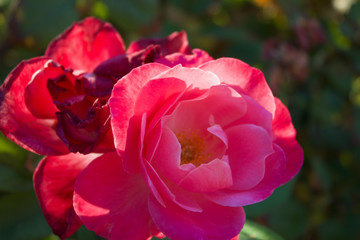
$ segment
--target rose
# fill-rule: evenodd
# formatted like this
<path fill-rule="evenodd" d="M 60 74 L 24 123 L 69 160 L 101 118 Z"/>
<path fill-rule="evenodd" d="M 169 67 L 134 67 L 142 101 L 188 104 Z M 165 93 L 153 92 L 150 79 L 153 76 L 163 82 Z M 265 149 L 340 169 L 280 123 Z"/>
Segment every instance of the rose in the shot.
<path fill-rule="evenodd" d="M 109 114 L 107 100 L 115 82 L 133 68 L 149 62 L 160 61 L 169 65 L 180 63 L 191 66 L 213 59 L 206 53 L 198 49 L 190 50 L 185 32 L 174 33 L 165 38 L 155 39 L 144 39 L 131 43 L 126 53 L 122 38 L 111 25 L 90 17 L 72 26 L 50 43 L 44 56 L 21 62 L 9 75 L 0 89 L 0 113 L 2 117 L 0 121 L 0 130 L 9 138 L 24 148 L 42 155 L 58 155 L 73 152 L 79 152 L 83 153 L 108 151 L 113 149 L 113 143 L 110 128 Z"/>
<path fill-rule="evenodd" d="M 303 152 L 295 138 L 296 133 L 287 109 L 278 99 L 274 98 L 261 72 L 236 59 L 223 58 L 205 63 L 195 68 L 186 68 L 179 66 L 171 68 L 154 63 L 141 66 L 135 69 L 118 81 L 114 88 L 109 102 L 112 119 L 112 125 L 117 153 L 106 153 L 92 161 L 80 174 L 75 185 L 74 209 L 86 227 L 101 236 L 110 239 L 123 239 L 142 240 L 161 231 L 172 240 L 195 239 L 231 239 L 239 233 L 245 221 L 245 215 L 242 206 L 259 202 L 270 196 L 274 189 L 287 182 L 297 174 L 303 162 Z"/>
<path fill-rule="evenodd" d="M 206 52 L 198 49 L 191 50 L 188 44 L 186 32 L 174 33 L 164 38 L 142 39 L 131 43 L 126 52 L 122 38 L 111 25 L 91 17 L 73 25 L 49 44 L 44 56 L 35 58 L 22 62 L 9 74 L 4 83 L 0 88 L 0 130 L 9 138 L 24 148 L 42 155 L 57 155 L 43 158 L 34 173 L 34 185 L 41 207 L 48 222 L 55 233 L 63 238 L 70 236 L 82 224 L 74 212 L 72 205 L 73 186 L 78 174 L 97 154 L 74 154 L 69 152 L 77 152 L 86 153 L 95 152 L 100 153 L 114 150 L 112 133 L 110 129 L 110 116 L 107 101 L 109 97 L 114 83 L 120 78 L 136 67 L 151 62 L 161 62 L 170 66 L 178 64 L 185 66 L 194 66 L 212 59 Z"/>

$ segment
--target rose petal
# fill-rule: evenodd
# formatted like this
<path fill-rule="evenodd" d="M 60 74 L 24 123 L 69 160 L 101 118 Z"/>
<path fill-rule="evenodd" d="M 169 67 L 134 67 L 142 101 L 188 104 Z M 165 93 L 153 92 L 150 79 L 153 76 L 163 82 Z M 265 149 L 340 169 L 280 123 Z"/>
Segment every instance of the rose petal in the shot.
<path fill-rule="evenodd" d="M 276 108 L 275 116 L 272 124 L 275 138 L 274 142 L 280 146 L 284 150 L 286 157 L 286 174 L 283 179 L 283 183 L 286 183 L 296 175 L 302 167 L 304 155 L 301 147 L 298 143 L 295 138 L 296 132 L 292 124 L 290 114 L 288 110 L 279 99 L 275 98 Z"/>
<path fill-rule="evenodd" d="M 215 159 L 210 162 L 205 164 L 201 164 L 200 166 L 195 169 L 191 171 L 178 183 L 180 187 L 192 192 L 212 192 L 221 189 L 229 187 L 233 184 L 231 170 L 229 164 L 219 159 Z"/>
<path fill-rule="evenodd" d="M 80 174 L 75 185 L 74 202 L 74 208 L 81 220 L 88 229 L 105 238 L 110 239 L 119 239 L 142 240 L 158 232 L 152 222 L 149 213 L 147 200 L 149 191 L 141 175 L 137 174 L 128 174 L 122 170 L 121 158 L 117 156 L 116 152 L 107 153 L 96 159 Z"/>
<path fill-rule="evenodd" d="M 34 186 L 41 208 L 48 223 L 56 235 L 63 239 L 72 235 L 82 224 L 82 223 L 75 213 L 73 207 L 72 201 L 75 181 L 78 175 L 92 160 L 98 156 L 97 154 L 81 155 L 83 154 L 73 154 L 71 153 L 66 155 L 45 157 L 39 164 L 34 173 Z"/>
<path fill-rule="evenodd" d="M 242 190 L 252 189 L 255 186 L 263 179 L 265 171 L 265 160 L 267 156 L 273 152 L 272 142 L 268 134 L 263 128 L 249 124 L 245 124 L 229 128 L 225 131 L 227 135 L 229 144 L 228 153 L 230 166 L 232 170 L 233 181 L 234 183 L 231 189 Z"/>
<path fill-rule="evenodd" d="M 268 111 L 262 106 L 253 99 L 251 97 L 244 95 L 242 95 L 243 100 L 246 102 L 246 113 L 238 120 L 233 122 L 229 125 L 227 127 L 233 126 L 241 124 L 251 124 L 259 126 L 265 129 L 271 138 L 273 135 L 272 122 L 273 118 L 272 114 Z"/>
<path fill-rule="evenodd" d="M 246 112 L 246 103 L 238 93 L 231 88 L 225 85 L 214 85 L 207 92 L 200 97 L 193 99 L 180 102 L 177 107 L 167 120 L 165 124 L 175 132 L 190 131 L 198 131 L 204 135 L 208 132 L 207 128 L 217 124 L 221 126 L 221 127 L 226 126 L 242 117 Z"/>
<path fill-rule="evenodd" d="M 134 142 L 139 142 L 138 138 L 140 129 L 135 126 L 140 126 L 140 120 L 139 116 L 146 114 L 146 131 L 150 131 L 159 122 L 161 118 L 183 93 L 186 87 L 184 82 L 175 78 L 170 78 L 168 79 L 158 79 L 150 81 L 143 87 L 135 104 L 135 108 L 134 117 L 130 121 L 129 127 L 127 132 L 128 136 L 127 142 L 124 154 L 124 168 L 128 171 L 138 171 L 139 167 L 135 165 L 141 160 L 136 160 L 138 149 Z"/>
<path fill-rule="evenodd" d="M 284 153 L 281 148 L 276 145 L 274 145 L 275 152 L 269 155 L 266 159 L 265 168 L 265 172 L 264 177 L 254 188 L 243 191 L 226 190 L 221 190 L 213 193 L 209 193 L 205 195 L 206 198 L 218 204 L 225 206 L 238 207 L 256 203 L 261 201 L 265 199 L 271 195 L 275 188 L 282 184 L 282 180 L 285 174 L 285 165 L 286 161 Z"/>
<path fill-rule="evenodd" d="M 71 68 L 75 70 L 82 70 L 88 72 L 92 72 L 95 68 L 98 65 L 104 61 L 125 52 L 125 46 L 121 37 L 117 31 L 108 23 L 102 21 L 92 17 L 88 17 L 82 21 L 75 23 L 63 33 L 50 43 L 46 51 L 45 56 L 49 57 L 62 65 L 66 68 Z"/>
<path fill-rule="evenodd" d="M 164 127 L 162 130 L 162 134 L 157 148 L 153 157 L 153 164 L 158 172 L 159 172 L 163 175 L 168 179 L 176 183 L 186 175 L 190 170 L 188 169 L 184 169 L 180 168 L 181 146 L 177 139 L 176 135 L 168 128 Z"/>
<path fill-rule="evenodd" d="M 30 81 L 33 74 L 44 66 L 49 59 L 44 57 L 40 57 L 21 62 L 11 73 L 10 73 L 0 88 L 0 130 L 10 139 L 22 147 L 30 151 L 32 151 L 41 155 L 58 155 L 65 154 L 69 152 L 65 145 L 57 135 L 53 127 L 55 123 L 54 120 L 46 120 L 35 118 L 30 112 L 25 103 L 24 94 L 25 88 Z"/>
<path fill-rule="evenodd" d="M 189 68 L 183 67 L 180 65 L 178 65 L 172 68 L 171 68 L 166 71 L 164 71 L 154 78 L 176 78 L 180 79 L 186 83 L 187 85 L 193 89 L 206 90 L 210 88 L 212 86 L 220 84 L 220 81 L 218 77 L 214 74 L 210 72 L 201 70 L 202 69 L 196 68 Z"/>
<path fill-rule="evenodd" d="M 56 130 L 58 135 L 68 147 L 71 152 L 80 152 L 86 154 L 92 152 L 101 152 L 114 151 L 113 138 L 111 131 L 109 111 L 108 105 L 100 106 L 99 102 L 94 102 L 93 107 L 88 112 L 84 119 L 76 115 L 67 109 L 63 109 L 63 111 L 57 113 L 58 124 L 56 126 Z"/>
<path fill-rule="evenodd" d="M 255 68 L 251 67 L 247 64 L 237 59 L 231 58 L 221 58 L 216 60 L 207 62 L 198 67 L 206 71 L 209 71 L 217 75 L 221 82 L 227 84 L 231 86 L 241 94 L 247 95 L 253 98 L 272 114 L 275 112 L 275 105 L 274 98 L 270 89 L 261 71 Z"/>
<path fill-rule="evenodd" d="M 164 56 L 163 58 L 159 58 L 154 61 L 165 65 L 171 67 L 173 67 L 179 64 L 180 64 L 184 67 L 196 67 L 206 62 L 213 60 L 213 58 L 206 52 L 200 49 L 193 49 L 191 54 L 185 54 L 177 52 L 169 55 Z"/>
<path fill-rule="evenodd" d="M 41 69 L 33 75 L 31 80 L 26 87 L 24 93 L 25 102 L 27 107 L 34 117 L 47 119 L 52 119 L 56 118 L 55 112 L 59 111 L 56 106 L 53 102 L 53 100 L 49 92 L 47 87 L 47 83 L 49 79 L 53 79 L 64 75 L 64 69 L 56 65 L 53 61 L 49 60 L 49 61 L 45 63 L 44 68 Z"/>
<path fill-rule="evenodd" d="M 159 78 L 148 82 L 142 89 L 136 101 L 135 106 L 135 111 L 134 115 L 140 115 L 147 112 L 147 131 L 151 130 L 169 110 L 177 101 L 183 94 L 187 87 L 184 81 L 176 78 Z"/>
<path fill-rule="evenodd" d="M 192 212 L 185 210 L 170 202 L 166 202 L 166 209 L 161 205 L 152 197 L 149 198 L 149 208 L 151 216 L 158 228 L 169 238 L 173 240 L 200 240 L 198 239 L 207 240 L 229 240 L 238 234 L 244 225 L 245 219 L 245 215 L 244 211 L 241 207 L 237 208 L 227 207 L 220 206 L 204 200 L 201 205 L 203 212 Z"/>
<path fill-rule="evenodd" d="M 125 149 L 126 137 L 130 119 L 133 115 L 135 111 L 135 102 L 137 98 L 139 93 L 144 85 L 153 77 L 169 68 L 160 64 L 150 63 L 134 69 L 117 83 L 114 87 L 111 97 L 109 100 L 109 104 L 112 118 L 111 123 L 113 130 L 115 142 L 115 146 L 118 151 L 122 151 Z"/>
<path fill-rule="evenodd" d="M 182 32 L 175 32 L 166 37 L 162 38 L 156 38 L 142 39 L 131 43 L 127 50 L 127 53 L 133 53 L 146 48 L 150 45 L 160 45 L 161 53 L 163 55 L 167 55 L 173 53 L 179 52 L 180 53 L 190 54 L 191 52 L 188 42 L 187 35 L 185 31 L 180 31 Z"/>
<path fill-rule="evenodd" d="M 94 73 L 96 73 L 94 74 L 111 76 L 117 79 L 119 79 L 126 75 L 128 73 L 133 69 L 143 64 L 144 62 L 143 56 L 145 51 L 145 50 L 137 52 L 130 54 L 124 54 L 118 55 L 106 61 L 105 61 L 95 68 Z"/>

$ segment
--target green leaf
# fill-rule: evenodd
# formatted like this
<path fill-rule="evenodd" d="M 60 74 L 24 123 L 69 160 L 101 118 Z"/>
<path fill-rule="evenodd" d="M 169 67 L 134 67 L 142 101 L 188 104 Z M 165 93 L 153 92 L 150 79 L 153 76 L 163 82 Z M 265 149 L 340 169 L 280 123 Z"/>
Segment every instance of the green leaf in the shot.
<path fill-rule="evenodd" d="M 247 220 L 239 236 L 239 240 L 285 240 L 277 234 L 271 230 L 263 226 L 251 221 Z"/>

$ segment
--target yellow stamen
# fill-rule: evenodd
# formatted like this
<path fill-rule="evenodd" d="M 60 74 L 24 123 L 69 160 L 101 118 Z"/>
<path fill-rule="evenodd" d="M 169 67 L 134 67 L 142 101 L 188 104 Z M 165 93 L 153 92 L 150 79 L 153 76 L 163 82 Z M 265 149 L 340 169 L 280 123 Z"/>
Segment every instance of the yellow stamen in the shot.
<path fill-rule="evenodd" d="M 198 166 L 205 162 L 211 157 L 211 153 L 206 153 L 206 143 L 204 139 L 199 133 L 198 131 L 187 132 L 183 131 L 176 134 L 178 140 L 181 145 L 181 164 L 186 164 L 191 163 L 196 166 Z"/>

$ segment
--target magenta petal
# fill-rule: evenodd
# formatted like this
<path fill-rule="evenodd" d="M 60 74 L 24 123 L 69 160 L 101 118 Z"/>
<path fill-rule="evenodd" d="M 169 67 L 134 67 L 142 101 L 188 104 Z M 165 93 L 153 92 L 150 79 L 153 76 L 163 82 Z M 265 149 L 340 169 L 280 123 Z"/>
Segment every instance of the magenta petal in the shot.
<path fill-rule="evenodd" d="M 162 58 L 157 59 L 154 61 L 165 65 L 171 67 L 173 67 L 179 64 L 180 64 L 184 67 L 196 67 L 206 62 L 213 60 L 213 58 L 206 52 L 200 49 L 193 49 L 191 54 L 178 53 L 178 52 L 165 56 Z"/>
<path fill-rule="evenodd" d="M 111 123 L 113 130 L 115 142 L 115 146 L 117 150 L 122 151 L 125 149 L 126 137 L 129 124 L 129 120 L 133 115 L 135 111 L 135 102 L 137 98 L 139 93 L 144 85 L 154 77 L 169 68 L 163 65 L 154 63 L 150 63 L 139 67 L 134 69 L 128 74 L 123 78 L 115 84 L 112 94 L 111 98 L 109 100 L 109 104 L 112 118 Z"/>
<path fill-rule="evenodd" d="M 88 229 L 107 239 L 143 240 L 157 232 L 149 214 L 147 202 L 149 191 L 141 175 L 130 175 L 123 171 L 121 159 L 115 152 L 107 153 L 96 159 L 80 174 L 75 185 L 74 202 L 74 208 L 81 220 Z"/>
<path fill-rule="evenodd" d="M 271 137 L 273 136 L 273 132 L 272 125 L 273 115 L 262 106 L 253 99 L 252 98 L 245 95 L 242 95 L 243 98 L 246 102 L 247 108 L 246 112 L 239 120 L 232 123 L 231 126 L 233 126 L 241 124 L 253 124 L 261 127 L 265 129 Z"/>
<path fill-rule="evenodd" d="M 216 60 L 205 63 L 199 67 L 204 70 L 212 72 L 216 74 L 222 83 L 228 84 L 238 91 L 240 94 L 244 94 L 249 96 L 253 98 L 272 114 L 275 112 L 275 105 L 274 98 L 270 89 L 261 71 L 255 68 L 251 67 L 247 64 L 237 59 L 229 58 L 221 58 Z"/>
<path fill-rule="evenodd" d="M 73 206 L 73 194 L 75 181 L 78 175 L 92 160 L 99 155 L 93 154 L 86 155 L 78 154 L 73 154 L 71 153 L 66 155 L 45 157 L 38 166 L 34 174 L 34 187 L 42 210 L 47 221 L 55 234 L 63 239 L 72 235 L 82 224 L 82 223 L 74 211 Z"/>
<path fill-rule="evenodd" d="M 44 65 L 49 59 L 44 57 L 40 57 L 21 62 L 8 76 L 0 88 L 0 130 L 9 138 L 25 149 L 32 151 L 41 155 L 58 155 L 65 154 L 69 152 L 65 145 L 57 135 L 53 127 L 56 121 L 35 118 L 26 106 L 24 96 L 25 88 L 30 81 L 35 72 L 44 67 Z"/>
<path fill-rule="evenodd" d="M 221 190 L 213 193 L 209 193 L 205 195 L 206 198 L 218 204 L 225 206 L 238 207 L 256 203 L 261 201 L 265 199 L 271 195 L 275 188 L 282 184 L 282 180 L 285 174 L 285 157 L 284 153 L 281 148 L 276 145 L 274 145 L 275 152 L 269 155 L 266 159 L 265 171 L 264 178 L 254 188 L 243 191 L 225 190 Z"/>
<path fill-rule="evenodd" d="M 230 167 L 228 163 L 219 159 L 215 159 L 210 162 L 205 164 L 201 164 L 200 166 L 195 169 L 191 171 L 179 182 L 179 186 L 189 191 L 194 192 L 212 192 L 221 189 L 229 187 L 233 184 L 231 171 Z"/>
<path fill-rule="evenodd" d="M 62 65 L 66 68 L 71 68 L 75 70 L 82 70 L 88 72 L 92 72 L 97 65 L 115 56 L 125 52 L 125 46 L 121 37 L 117 31 L 108 23 L 102 21 L 92 17 L 88 17 L 82 21 L 75 23 L 63 33 L 50 43 L 46 51 L 45 56 L 49 57 Z"/>
<path fill-rule="evenodd" d="M 161 204 L 164 206 L 164 197 L 172 201 L 181 207 L 190 211 L 200 212 L 202 211 L 196 201 L 195 196 L 191 193 L 185 191 L 168 179 L 178 180 L 183 177 L 190 169 L 187 170 L 179 168 L 180 156 L 180 147 L 175 136 L 170 130 L 165 127 L 163 130 L 160 142 L 151 165 L 146 159 L 142 159 L 142 165 L 146 181 L 153 195 L 157 200 Z"/>
<path fill-rule="evenodd" d="M 181 148 L 180 144 L 177 139 L 176 135 L 167 127 L 163 127 L 161 136 L 160 141 L 154 155 L 153 160 L 153 164 L 158 171 L 168 179 L 176 183 L 180 181 L 190 170 L 180 168 L 180 164 Z"/>
<path fill-rule="evenodd" d="M 265 158 L 274 151 L 272 145 L 271 139 L 267 133 L 263 128 L 249 124 L 245 124 L 229 128 L 226 132 L 227 133 L 229 146 L 228 151 L 229 162 L 232 170 L 233 181 L 234 183 L 231 189 L 242 190 L 251 189 L 261 181 L 264 176 L 265 170 Z"/>
<path fill-rule="evenodd" d="M 132 42 L 129 46 L 127 50 L 127 53 L 133 53 L 146 48 L 150 45 L 159 45 L 160 47 L 161 53 L 162 55 L 166 55 L 178 52 L 180 53 L 184 53 L 188 54 L 192 52 L 191 51 L 188 42 L 187 35 L 185 31 L 180 31 L 182 32 L 175 32 L 166 37 L 162 38 L 153 38 L 143 39 L 136 41 Z"/>
<path fill-rule="evenodd" d="M 279 99 L 275 98 L 276 108 L 275 116 L 272 125 L 275 139 L 274 142 L 280 146 L 284 150 L 286 157 L 286 174 L 283 179 L 283 183 L 287 182 L 295 176 L 299 171 L 303 163 L 303 151 L 301 147 L 296 140 L 296 132 L 292 124 L 290 114 L 288 110 Z"/>
<path fill-rule="evenodd" d="M 44 68 L 40 70 L 33 75 L 31 80 L 26 87 L 24 94 L 25 102 L 28 108 L 33 115 L 38 118 L 42 118 L 55 119 L 56 117 L 55 112 L 59 110 L 53 102 L 53 100 L 48 90 L 47 85 L 49 79 L 54 79 L 64 74 L 63 68 L 57 66 L 53 61 L 49 60 L 44 66 Z"/>
<path fill-rule="evenodd" d="M 216 85 L 211 87 L 200 97 L 193 99 L 180 102 L 177 107 L 166 122 L 166 125 L 176 133 L 184 131 L 200 131 L 204 135 L 208 133 L 207 128 L 217 124 L 222 127 L 226 126 L 239 119 L 246 113 L 246 103 L 242 97 L 234 90 L 232 88 L 225 85 Z"/>
<path fill-rule="evenodd" d="M 245 219 L 245 214 L 243 208 L 240 207 L 236 208 L 222 206 L 206 201 L 202 202 L 201 206 L 204 210 L 201 212 L 191 212 L 179 207 L 171 202 L 166 203 L 166 209 L 161 205 L 152 197 L 149 198 L 149 208 L 151 216 L 157 226 L 166 236 L 172 240 L 200 240 L 198 239 L 207 240 L 229 240 L 238 234 L 244 225 Z"/>
<path fill-rule="evenodd" d="M 176 66 L 158 75 L 156 78 L 177 78 L 183 80 L 187 85 L 188 86 L 194 89 L 206 90 L 210 88 L 212 86 L 220 84 L 220 81 L 218 77 L 214 74 L 210 72 L 201 70 L 202 69 L 196 68 L 191 68 L 183 67 L 179 65 Z"/>
<path fill-rule="evenodd" d="M 184 81 L 176 78 L 161 78 L 159 79 L 155 79 L 147 83 L 142 89 L 136 101 L 135 108 L 135 115 L 140 115 L 147 112 L 147 127 L 146 131 L 150 131 L 179 99 L 182 96 L 186 89 L 186 85 Z"/>

